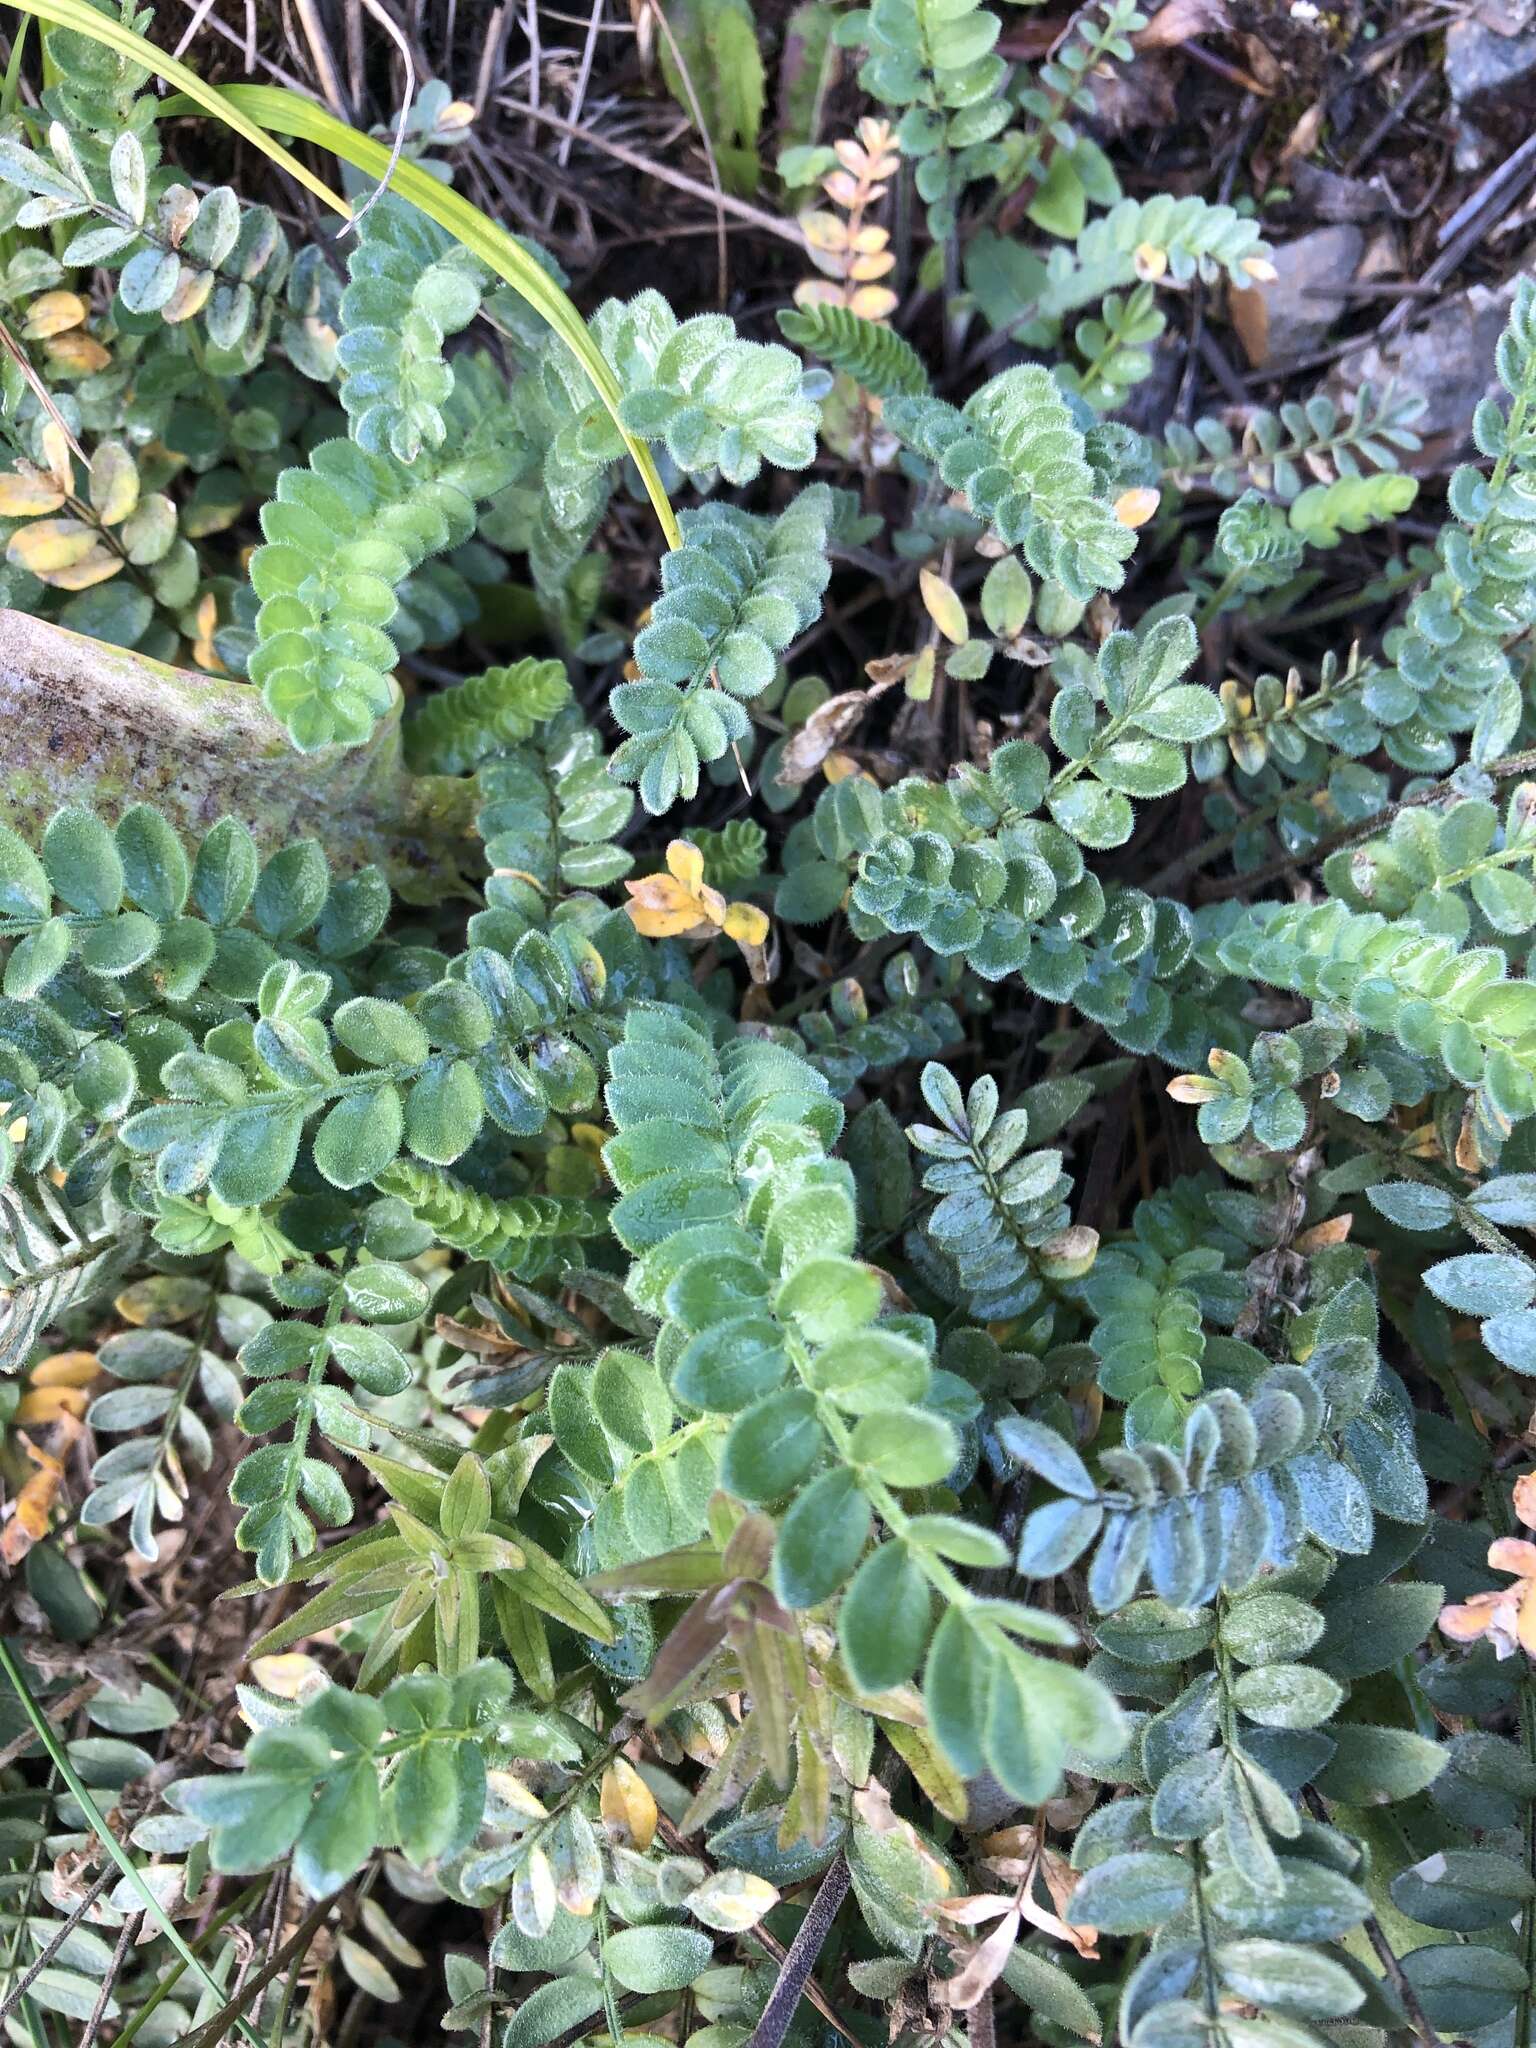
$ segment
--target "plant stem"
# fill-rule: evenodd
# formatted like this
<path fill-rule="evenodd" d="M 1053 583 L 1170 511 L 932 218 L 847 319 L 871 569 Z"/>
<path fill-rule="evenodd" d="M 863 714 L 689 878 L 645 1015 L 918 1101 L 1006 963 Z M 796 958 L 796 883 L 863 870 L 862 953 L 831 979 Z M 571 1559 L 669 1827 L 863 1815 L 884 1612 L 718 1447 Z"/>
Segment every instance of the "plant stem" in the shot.
<path fill-rule="evenodd" d="M 190 1948 L 142 1876 L 136 1864 L 109 1829 L 92 1796 L 75 1769 L 62 1742 L 34 1698 L 17 1657 L 9 1643 L 0 1638 L 0 1672 L 9 1681 L 48 1756 L 100 1842 L 143 1903 L 143 1907 L 185 1965 L 192 1970 L 204 1988 L 223 2000 L 224 1990 Z M 242 2019 L 237 2023 L 253 2048 L 266 2048 L 259 2035 Z"/>

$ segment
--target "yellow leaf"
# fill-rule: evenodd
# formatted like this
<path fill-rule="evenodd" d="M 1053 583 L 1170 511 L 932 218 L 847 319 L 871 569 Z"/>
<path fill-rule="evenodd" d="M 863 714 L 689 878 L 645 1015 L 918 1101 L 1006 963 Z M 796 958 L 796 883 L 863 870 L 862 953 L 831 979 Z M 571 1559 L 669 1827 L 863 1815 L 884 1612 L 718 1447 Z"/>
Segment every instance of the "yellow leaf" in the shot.
<path fill-rule="evenodd" d="M 760 946 L 766 941 L 770 926 L 769 918 L 758 906 L 744 903 L 731 905 L 725 915 L 723 928 L 727 935 L 744 945 Z"/>
<path fill-rule="evenodd" d="M 296 1700 L 305 1687 L 325 1675 L 323 1666 L 314 1657 L 302 1652 L 294 1651 L 253 1658 L 250 1667 L 252 1676 L 263 1689 L 285 1700 Z"/>
<path fill-rule="evenodd" d="M 922 568 L 919 578 L 921 596 L 926 611 L 945 638 L 955 645 L 964 645 L 969 637 L 969 628 L 963 603 L 951 585 L 934 570 Z"/>
<path fill-rule="evenodd" d="M 224 672 L 225 667 L 215 647 L 213 637 L 219 623 L 216 595 L 208 591 L 199 601 L 195 614 L 196 636 L 193 643 L 193 659 L 199 668 L 217 673 Z"/>
<path fill-rule="evenodd" d="M 602 1776 L 600 1793 L 601 1817 L 612 1839 L 641 1853 L 648 1849 L 655 1835 L 658 1819 L 657 1803 L 645 1781 L 627 1760 L 617 1756 Z"/>
<path fill-rule="evenodd" d="M 120 442 L 110 440 L 100 443 L 92 458 L 89 484 L 91 505 L 104 526 L 116 525 L 128 517 L 138 504 L 140 488 L 138 468 L 131 454 Z"/>
<path fill-rule="evenodd" d="M 644 936 L 656 938 L 683 935 L 705 921 L 702 906 L 684 887 L 668 875 L 654 875 L 636 880 L 627 878 L 624 885 L 632 900 L 625 907 L 637 931 Z"/>
<path fill-rule="evenodd" d="M 48 1533 L 52 1510 L 62 1484 L 64 1465 L 62 1456 L 56 1456 L 27 1440 L 23 1440 L 26 1453 L 36 1469 L 17 1493 L 13 1514 L 0 1537 L 0 1557 L 9 1567 L 18 1564 L 32 1547 Z M 79 1435 L 81 1426 L 73 1417 L 62 1417 L 70 1443 Z"/>
<path fill-rule="evenodd" d="M 1160 493 L 1155 489 L 1143 486 L 1126 490 L 1114 501 L 1114 515 L 1118 522 L 1128 528 L 1137 529 L 1145 525 L 1155 514 L 1160 503 Z"/>
<path fill-rule="evenodd" d="M 14 534 L 7 545 L 7 557 L 17 566 L 45 579 L 53 572 L 85 559 L 97 544 L 97 536 L 93 528 L 79 520 L 67 518 L 42 520 Z"/>
<path fill-rule="evenodd" d="M 15 1412 L 15 1420 L 22 1424 L 40 1425 L 55 1422 L 65 1415 L 83 1418 L 89 1398 L 82 1387 L 68 1385 L 33 1387 L 22 1395 Z"/>
<path fill-rule="evenodd" d="M 100 1374 L 102 1368 L 96 1353 L 84 1350 L 71 1350 L 50 1355 L 36 1364 L 27 1377 L 32 1387 L 52 1386 L 84 1387 Z"/>
<path fill-rule="evenodd" d="M 1278 272 L 1273 264 L 1265 258 L 1249 257 L 1242 260 L 1239 266 L 1248 277 L 1257 282 L 1269 284 L 1278 280 Z"/>
<path fill-rule="evenodd" d="M 40 474 L 17 471 L 0 474 L 0 516 L 25 518 L 56 511 L 65 501 L 65 494 Z"/>
<path fill-rule="evenodd" d="M 119 573 L 125 565 L 122 558 L 104 547 L 99 547 L 81 560 L 46 575 L 41 579 L 52 587 L 73 591 L 80 591 L 100 583 Z"/>
<path fill-rule="evenodd" d="M 692 895 L 697 897 L 703 884 L 704 864 L 702 852 L 690 842 L 677 838 L 668 845 L 666 856 L 668 872 Z"/>
<path fill-rule="evenodd" d="M 1166 1093 L 1175 1101 L 1186 1104 L 1201 1104 L 1216 1099 L 1222 1092 L 1220 1084 L 1213 1079 L 1191 1074 L 1175 1076 L 1166 1085 Z"/>
<path fill-rule="evenodd" d="M 910 700 L 924 702 L 931 698 L 935 681 L 936 664 L 934 648 L 925 648 L 918 656 L 906 680 L 905 693 Z"/>
<path fill-rule="evenodd" d="M 88 316 L 86 302 L 76 293 L 66 290 L 55 290 L 44 293 L 28 307 L 23 324 L 23 333 L 28 339 L 43 340 L 80 326 Z"/>
<path fill-rule="evenodd" d="M 845 252 L 849 244 L 849 232 L 847 224 L 837 216 L 827 212 L 813 210 L 799 215 L 799 225 L 809 247 L 814 251 L 829 254 Z"/>
<path fill-rule="evenodd" d="M 73 488 L 74 475 L 70 440 L 59 420 L 49 419 L 41 429 L 41 442 L 49 474 L 60 493 L 67 495 Z"/>
<path fill-rule="evenodd" d="M 895 311 L 899 302 L 898 295 L 887 287 L 865 284 L 853 291 L 847 302 L 851 311 L 870 321 L 883 322 Z"/>
<path fill-rule="evenodd" d="M 510 1770 L 496 1769 L 487 1772 L 487 1785 L 506 1812 L 537 1820 L 548 1818 L 548 1810 L 532 1791 Z"/>
<path fill-rule="evenodd" d="M 883 250 L 857 256 L 848 266 L 847 275 L 854 282 L 868 282 L 886 275 L 894 268 L 895 258 L 893 252 Z"/>
<path fill-rule="evenodd" d="M 81 330 L 59 335 L 44 343 L 44 352 L 50 363 L 58 370 L 79 375 L 92 374 L 108 366 L 111 361 L 110 352 L 98 341 Z"/>
<path fill-rule="evenodd" d="M 211 295 L 216 279 L 213 271 L 191 269 L 184 265 L 180 272 L 177 284 L 170 298 L 161 310 L 161 317 L 169 324 L 181 323 L 192 317 L 202 309 Z"/>
<path fill-rule="evenodd" d="M 1143 282 L 1153 283 L 1161 279 L 1168 269 L 1168 256 L 1166 250 L 1150 243 L 1144 242 L 1134 250 L 1133 261 L 1137 276 Z"/>

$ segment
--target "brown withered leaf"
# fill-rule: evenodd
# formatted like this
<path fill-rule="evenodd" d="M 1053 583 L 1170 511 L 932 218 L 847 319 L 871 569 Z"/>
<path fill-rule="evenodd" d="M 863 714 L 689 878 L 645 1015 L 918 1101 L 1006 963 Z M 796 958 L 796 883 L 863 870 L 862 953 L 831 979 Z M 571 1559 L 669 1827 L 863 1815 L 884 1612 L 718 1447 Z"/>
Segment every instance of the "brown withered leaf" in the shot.
<path fill-rule="evenodd" d="M 1142 29 L 1131 38 L 1132 45 L 1138 52 L 1177 48 L 1197 36 L 1223 33 L 1229 29 L 1230 21 L 1224 0 L 1166 0 Z"/>
<path fill-rule="evenodd" d="M 972 1949 L 955 1977 L 934 1987 L 954 2010 L 972 2010 L 1001 1975 L 1017 1941 L 1020 1928 L 1020 1915 L 1010 1909 L 988 1937 Z"/>
<path fill-rule="evenodd" d="M 482 1326 L 472 1326 L 450 1316 L 439 1314 L 434 1321 L 434 1332 L 459 1349 L 479 1357 L 503 1359 L 518 1356 L 529 1350 L 530 1346 L 504 1334 L 498 1329 Z"/>
<path fill-rule="evenodd" d="M 899 679 L 895 676 L 872 682 L 870 689 L 848 691 L 832 697 L 819 706 L 785 744 L 774 780 L 783 787 L 799 787 L 811 779 L 831 752 L 855 729 L 871 703 Z M 910 656 L 898 658 L 910 665 Z"/>

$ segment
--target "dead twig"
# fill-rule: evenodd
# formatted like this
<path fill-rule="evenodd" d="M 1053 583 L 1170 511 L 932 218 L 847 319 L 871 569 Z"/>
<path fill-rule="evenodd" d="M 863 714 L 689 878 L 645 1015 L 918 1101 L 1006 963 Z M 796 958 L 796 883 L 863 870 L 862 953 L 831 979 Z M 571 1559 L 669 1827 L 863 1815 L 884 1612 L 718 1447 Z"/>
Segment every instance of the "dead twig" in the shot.
<path fill-rule="evenodd" d="M 416 69 L 409 43 L 404 33 L 379 0 L 362 0 L 368 11 L 385 29 L 400 52 L 405 68 L 405 86 L 388 163 L 383 177 L 373 191 L 337 232 L 337 239 L 357 230 L 365 216 L 389 188 L 402 153 L 412 104 L 415 96 Z"/>
<path fill-rule="evenodd" d="M 44 1948 L 0 2002 L 0 2024 L 4 2023 L 26 1995 L 31 1986 L 59 1952 L 97 1899 L 118 1876 L 115 1866 L 109 1864 L 97 1878 L 80 1902 L 59 1926 Z"/>
<path fill-rule="evenodd" d="M 781 2048 L 817 1959 L 850 1886 L 850 1871 L 845 1857 L 840 1851 L 825 1875 L 785 1957 L 775 1987 L 744 2048 Z"/>
<path fill-rule="evenodd" d="M 533 115 L 543 124 L 599 151 L 641 173 L 712 205 L 717 196 L 706 183 L 651 159 L 584 126 L 564 120 L 545 109 L 535 109 L 523 102 L 498 94 L 497 104 L 514 114 Z M 799 228 L 723 191 L 718 197 L 721 209 L 804 251 L 804 238 Z"/>

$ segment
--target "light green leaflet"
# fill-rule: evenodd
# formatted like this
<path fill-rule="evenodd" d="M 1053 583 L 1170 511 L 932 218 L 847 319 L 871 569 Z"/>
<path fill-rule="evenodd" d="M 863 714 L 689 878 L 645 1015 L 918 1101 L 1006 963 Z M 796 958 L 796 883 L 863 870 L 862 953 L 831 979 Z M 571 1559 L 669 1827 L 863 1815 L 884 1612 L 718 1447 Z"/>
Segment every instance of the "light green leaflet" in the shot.
<path fill-rule="evenodd" d="M 110 46 L 176 87 L 178 96 L 163 103 L 166 114 L 203 110 L 218 117 L 345 219 L 352 215 L 349 204 L 272 137 L 281 134 L 312 142 L 378 180 L 388 171 L 390 150 L 298 94 L 282 88 L 246 85 L 216 88 L 128 27 L 96 11 L 86 0 L 15 0 L 22 11 Z M 523 297 L 570 348 L 621 433 L 658 518 L 669 550 L 683 545 L 676 519 L 650 452 L 619 421 L 620 386 L 575 306 L 512 236 L 473 205 L 412 163 L 401 161 L 391 177 L 391 188 L 443 227 Z"/>

